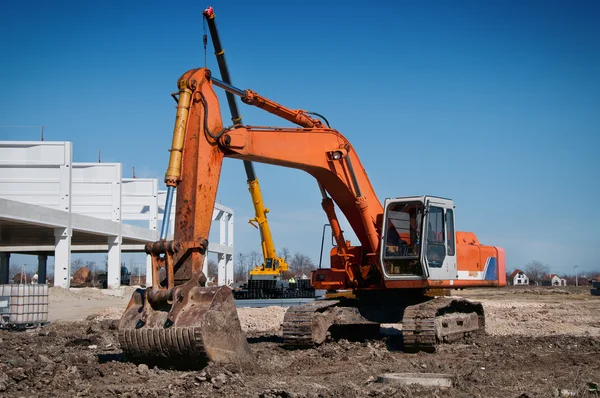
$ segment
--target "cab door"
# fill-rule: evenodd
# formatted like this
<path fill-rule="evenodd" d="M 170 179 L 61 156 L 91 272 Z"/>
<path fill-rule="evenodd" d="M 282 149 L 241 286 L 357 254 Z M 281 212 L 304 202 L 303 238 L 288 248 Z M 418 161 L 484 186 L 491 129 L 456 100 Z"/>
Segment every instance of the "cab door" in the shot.
<path fill-rule="evenodd" d="M 423 241 L 421 257 L 425 267 L 428 271 L 429 280 L 453 280 L 457 278 L 456 245 L 455 239 L 454 216 L 454 205 L 452 200 L 437 197 L 425 196 L 425 206 L 426 210 L 424 219 L 423 232 Z"/>

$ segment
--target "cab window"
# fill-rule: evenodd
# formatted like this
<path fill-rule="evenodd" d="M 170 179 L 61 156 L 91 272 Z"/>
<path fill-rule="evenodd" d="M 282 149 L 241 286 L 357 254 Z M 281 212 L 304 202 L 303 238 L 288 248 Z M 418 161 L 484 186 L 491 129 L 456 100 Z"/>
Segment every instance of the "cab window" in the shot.
<path fill-rule="evenodd" d="M 447 239 L 447 253 L 450 257 L 455 255 L 455 236 L 454 225 L 453 210 L 447 208 L 446 213 L 446 217 Z"/>
<path fill-rule="evenodd" d="M 384 223 L 383 262 L 387 274 L 402 275 L 422 275 L 422 268 L 419 260 L 421 248 L 421 228 L 423 212 L 423 204 L 420 202 L 398 202 L 388 205 L 387 212 L 387 217 Z"/>
<path fill-rule="evenodd" d="M 431 206 L 429 209 L 429 213 L 427 218 L 428 222 L 427 231 L 427 239 L 426 246 L 427 244 L 426 256 L 429 267 L 438 268 L 442 267 L 443 262 L 446 255 L 446 249 L 444 235 L 445 237 L 445 226 L 444 209 L 436 206 Z"/>

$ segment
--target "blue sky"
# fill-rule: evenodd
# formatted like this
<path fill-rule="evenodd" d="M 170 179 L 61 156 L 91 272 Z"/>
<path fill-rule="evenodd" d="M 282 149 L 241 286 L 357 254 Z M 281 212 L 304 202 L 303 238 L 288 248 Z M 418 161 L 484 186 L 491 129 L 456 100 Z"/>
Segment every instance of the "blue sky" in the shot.
<path fill-rule="evenodd" d="M 320 112 L 353 143 L 381 201 L 388 197 L 431 194 L 455 199 L 457 230 L 475 231 L 483 243 L 505 247 L 509 270 L 535 259 L 549 264 L 554 272 L 570 272 L 576 263 L 582 270 L 595 268 L 600 251 L 596 237 L 600 218 L 591 200 L 600 195 L 600 161 L 595 152 L 600 148 L 600 3 L 593 1 L 457 1 L 315 2 L 263 2 L 225 1 L 178 3 L 149 1 L 55 2 L 3 2 L 0 6 L 0 125 L 44 125 L 46 140 L 73 141 L 75 161 L 96 161 L 100 148 L 103 162 L 123 162 L 126 177 L 134 165 L 138 176 L 164 178 L 175 113 L 171 92 L 176 91 L 176 81 L 186 70 L 204 65 L 201 10 L 213 5 L 234 84 L 252 89 L 287 106 Z M 322 224 L 327 221 L 320 207 L 320 196 L 315 179 L 300 171 L 259 164 L 255 165 L 270 216 L 276 247 L 305 252 L 318 262 Z M 259 250 L 259 234 L 245 222 L 253 213 L 241 161 L 225 159 L 218 200 L 236 211 L 235 251 Z M 242 105 L 244 123 L 258 125 L 288 125 L 263 111 Z M 0 128 L 1 140 L 38 140 L 40 130 Z M 206 64 L 218 74 L 210 40 Z M 228 121 L 227 107 L 222 103 L 223 118 Z"/>

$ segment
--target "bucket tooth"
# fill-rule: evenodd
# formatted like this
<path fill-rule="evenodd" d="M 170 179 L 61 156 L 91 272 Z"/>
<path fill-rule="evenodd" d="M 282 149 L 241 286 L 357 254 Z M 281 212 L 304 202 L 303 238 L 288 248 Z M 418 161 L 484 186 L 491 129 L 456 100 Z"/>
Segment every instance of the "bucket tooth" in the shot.
<path fill-rule="evenodd" d="M 225 286 L 217 287 L 201 287 L 194 283 L 189 282 L 169 290 L 163 289 L 136 289 L 119 323 L 119 343 L 127 357 L 142 363 L 190 368 L 203 367 L 210 361 L 219 362 L 247 362 L 252 358 L 251 351 L 241 327 L 235 306 L 231 289 Z"/>

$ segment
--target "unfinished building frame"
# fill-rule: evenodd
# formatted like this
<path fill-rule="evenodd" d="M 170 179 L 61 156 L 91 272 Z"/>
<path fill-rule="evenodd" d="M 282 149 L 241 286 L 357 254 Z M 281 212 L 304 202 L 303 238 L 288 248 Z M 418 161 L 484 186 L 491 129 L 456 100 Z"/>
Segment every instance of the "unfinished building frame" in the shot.
<path fill-rule="evenodd" d="M 164 193 L 158 190 L 158 180 L 147 178 L 122 178 L 122 165 L 118 163 L 76 163 L 72 161 L 72 143 L 66 142 L 0 141 L 0 284 L 8 282 L 8 277 L 11 253 L 33 254 L 38 256 L 38 281 L 45 284 L 48 256 L 55 255 L 54 284 L 65 288 L 70 286 L 71 252 L 89 253 L 106 252 L 108 265 L 107 274 L 109 288 L 118 288 L 121 283 L 121 252 L 143 252 L 145 243 L 157 240 L 159 223 L 164 213 Z M 209 251 L 218 254 L 218 280 L 220 285 L 233 281 L 233 210 L 217 203 L 213 213 L 213 221 L 218 223 L 218 242 L 209 242 Z M 151 285 L 150 269 L 151 261 L 147 255 L 146 264 L 146 285 Z M 174 224 L 175 211 L 171 211 L 171 225 Z"/>

